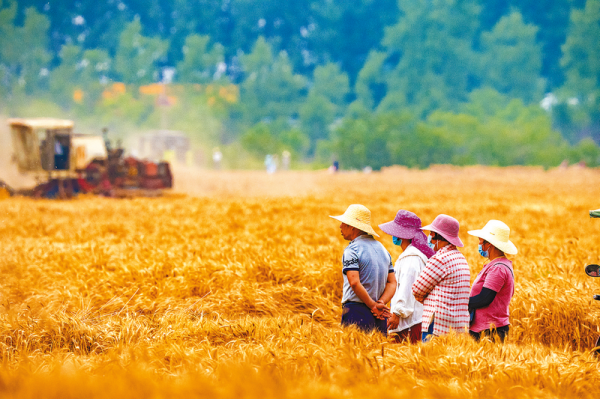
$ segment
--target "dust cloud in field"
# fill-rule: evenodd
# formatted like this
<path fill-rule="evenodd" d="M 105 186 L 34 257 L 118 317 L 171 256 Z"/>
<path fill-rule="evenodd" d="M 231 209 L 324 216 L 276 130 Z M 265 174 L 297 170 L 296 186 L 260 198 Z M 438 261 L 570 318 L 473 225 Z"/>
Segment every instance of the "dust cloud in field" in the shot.
<path fill-rule="evenodd" d="M 263 171 L 219 171 L 184 167 L 177 165 L 173 165 L 174 183 L 174 192 L 197 196 L 249 197 L 266 196 L 264 197 L 298 196 L 309 195 L 323 190 L 323 180 L 328 174 L 324 171 L 311 172 L 301 171 L 288 171 L 269 174 Z"/>

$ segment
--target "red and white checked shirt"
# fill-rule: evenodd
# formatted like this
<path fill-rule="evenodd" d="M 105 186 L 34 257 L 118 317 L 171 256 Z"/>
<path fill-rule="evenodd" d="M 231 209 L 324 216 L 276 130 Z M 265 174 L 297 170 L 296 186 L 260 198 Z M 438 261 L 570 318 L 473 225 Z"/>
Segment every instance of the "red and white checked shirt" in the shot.
<path fill-rule="evenodd" d="M 434 315 L 434 327 L 433 334 L 437 336 L 448 333 L 451 329 L 458 332 L 466 332 L 469 326 L 469 318 L 468 307 L 470 291 L 470 272 L 468 264 L 463 254 L 457 250 L 454 245 L 450 244 L 441 249 L 428 260 L 426 265 L 412 287 L 413 295 L 425 296 L 422 324 L 422 331 L 426 332 Z"/>

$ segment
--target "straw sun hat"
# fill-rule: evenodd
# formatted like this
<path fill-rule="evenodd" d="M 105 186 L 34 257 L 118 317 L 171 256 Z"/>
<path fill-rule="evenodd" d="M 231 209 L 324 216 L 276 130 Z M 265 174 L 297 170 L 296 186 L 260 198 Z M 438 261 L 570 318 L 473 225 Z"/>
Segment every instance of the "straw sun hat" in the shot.
<path fill-rule="evenodd" d="M 371 225 L 371 213 L 369 209 L 362 205 L 358 204 L 354 204 L 349 206 L 343 215 L 337 216 L 330 216 L 330 217 L 367 233 L 374 236 L 379 237 L 379 236 L 374 230 Z"/>
<path fill-rule="evenodd" d="M 481 238 L 488 242 L 501 251 L 507 254 L 516 255 L 518 251 L 515 245 L 509 240 L 510 228 L 503 222 L 496 220 L 490 220 L 484 227 L 483 229 L 478 230 L 468 231 L 469 234 L 476 237 Z"/>

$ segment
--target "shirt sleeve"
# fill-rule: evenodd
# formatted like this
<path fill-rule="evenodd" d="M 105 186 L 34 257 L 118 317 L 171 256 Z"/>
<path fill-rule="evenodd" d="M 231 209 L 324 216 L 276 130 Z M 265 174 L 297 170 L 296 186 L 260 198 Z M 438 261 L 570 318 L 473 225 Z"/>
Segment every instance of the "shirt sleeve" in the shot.
<path fill-rule="evenodd" d="M 359 264 L 359 260 L 357 252 L 354 248 L 348 246 L 344 251 L 342 261 L 343 267 L 342 271 L 345 276 L 348 271 L 360 271 Z"/>
<path fill-rule="evenodd" d="M 388 251 L 388 253 L 387 254 L 389 258 L 388 274 L 391 273 L 395 273 L 395 270 L 392 262 L 392 258 Z"/>
<path fill-rule="evenodd" d="M 504 285 L 508 280 L 508 275 L 511 271 L 508 271 L 506 266 L 500 265 L 492 265 L 484 278 L 483 288 L 487 288 L 498 293 Z"/>
<path fill-rule="evenodd" d="M 415 282 L 412 287 L 412 291 L 415 296 L 427 296 L 444 277 L 444 273 L 443 264 L 436 258 L 432 257 L 427 262 L 425 267 Z"/>
<path fill-rule="evenodd" d="M 408 318 L 413 314 L 416 300 L 413 295 L 412 290 L 413 283 L 417 279 L 422 261 L 416 256 L 409 256 L 403 259 L 402 259 L 396 271 L 397 287 L 396 294 L 394 297 L 394 302 L 392 305 L 392 312 L 402 318 Z"/>
<path fill-rule="evenodd" d="M 498 293 L 484 286 L 481 291 L 478 295 L 470 297 L 468 305 L 469 311 L 476 309 L 483 308 L 488 306 L 492 303 Z"/>

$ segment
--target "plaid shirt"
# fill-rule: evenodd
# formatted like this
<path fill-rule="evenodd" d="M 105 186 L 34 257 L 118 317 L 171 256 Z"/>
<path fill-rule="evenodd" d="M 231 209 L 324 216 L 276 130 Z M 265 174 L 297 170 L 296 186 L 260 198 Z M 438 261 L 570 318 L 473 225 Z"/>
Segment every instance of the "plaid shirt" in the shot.
<path fill-rule="evenodd" d="M 438 336 L 447 333 L 451 330 L 464 333 L 469 326 L 469 318 L 468 307 L 470 291 L 470 272 L 468 264 L 463 254 L 457 250 L 454 245 L 449 244 L 440 250 L 429 259 L 425 267 L 413 285 L 412 290 L 414 295 L 425 296 L 422 324 L 422 331 L 427 331 L 431 320 L 435 320 L 433 333 Z"/>

